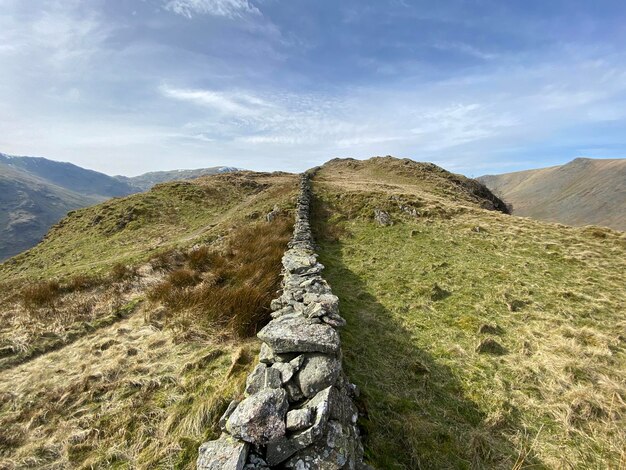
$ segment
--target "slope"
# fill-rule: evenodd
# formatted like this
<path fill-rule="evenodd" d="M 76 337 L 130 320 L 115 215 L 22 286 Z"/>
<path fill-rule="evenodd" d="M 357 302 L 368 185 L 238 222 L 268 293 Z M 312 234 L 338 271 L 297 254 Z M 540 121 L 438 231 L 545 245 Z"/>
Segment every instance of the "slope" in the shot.
<path fill-rule="evenodd" d="M 12 157 L 0 153 L 0 261 L 15 255 L 37 244 L 52 225 L 59 221 L 68 211 L 100 202 L 115 196 L 123 196 L 139 191 L 139 189 L 108 176 L 91 170 L 86 170 L 71 164 L 52 161 L 43 158 L 23 157 Z"/>
<path fill-rule="evenodd" d="M 625 236 L 607 229 L 576 229 L 517 218 L 481 208 L 490 205 L 465 188 L 450 182 L 457 178 L 439 169 L 410 161 L 378 158 L 365 161 L 331 161 L 319 169 L 314 179 L 316 234 L 326 275 L 341 304 L 341 311 L 348 323 L 342 333 L 346 371 L 361 389 L 361 407 L 367 457 L 378 468 L 622 468 L 626 461 L 626 383 L 622 372 L 626 367 L 626 325 L 623 314 L 626 303 L 622 274 L 626 269 Z"/>
<path fill-rule="evenodd" d="M 569 163 L 561 166 L 496 175 L 483 176 L 478 179 L 513 207 L 513 214 L 571 225 L 598 225 L 610 227 L 619 230 L 626 230 L 626 159 L 599 159 L 577 158 Z"/>
<path fill-rule="evenodd" d="M 199 442 L 218 436 L 218 420 L 229 401 L 238 395 L 258 348 L 252 337 L 269 316 L 269 303 L 279 285 L 280 260 L 292 231 L 291 211 L 298 184 L 296 175 L 241 172 L 159 185 L 150 191 L 75 211 L 54 227 L 42 243 L 0 265 L 0 468 L 193 468 Z M 273 209 L 275 217 L 269 223 L 263 216 Z"/>
<path fill-rule="evenodd" d="M 89 195 L 105 198 L 124 196 L 137 192 L 139 188 L 102 173 L 82 168 L 70 163 L 55 161 L 39 157 L 17 157 L 0 154 L 0 164 L 24 171 L 32 175 L 45 180 L 55 185 L 80 194 Z"/>
<path fill-rule="evenodd" d="M 41 239 L 51 225 L 59 221 L 69 211 L 76 208 L 100 202 L 103 198 L 92 196 L 86 196 L 58 186 L 31 174 L 0 163 L 0 260 L 13 256 L 34 245 Z"/>

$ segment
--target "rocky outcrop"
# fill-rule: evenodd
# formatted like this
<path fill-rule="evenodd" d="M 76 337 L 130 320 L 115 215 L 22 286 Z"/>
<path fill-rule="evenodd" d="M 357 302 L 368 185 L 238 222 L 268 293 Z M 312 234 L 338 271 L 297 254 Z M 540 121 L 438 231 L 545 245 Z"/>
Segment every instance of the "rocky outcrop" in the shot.
<path fill-rule="evenodd" d="M 340 338 L 337 329 L 346 324 L 339 312 L 339 301 L 321 275 L 323 267 L 317 260 L 309 222 L 310 192 L 308 174 L 301 178 L 301 190 L 297 205 L 294 235 L 283 258 L 283 290 L 281 296 L 272 302 L 272 320 L 257 334 L 262 343 L 258 364 L 246 381 L 245 400 L 232 402 L 220 422 L 223 433 L 219 439 L 201 445 L 197 464 L 199 470 L 219 468 L 224 470 L 285 468 L 290 469 L 365 469 L 370 468 L 362 462 L 363 450 L 357 426 L 358 413 L 353 401 L 358 389 L 348 381 L 342 369 Z"/>

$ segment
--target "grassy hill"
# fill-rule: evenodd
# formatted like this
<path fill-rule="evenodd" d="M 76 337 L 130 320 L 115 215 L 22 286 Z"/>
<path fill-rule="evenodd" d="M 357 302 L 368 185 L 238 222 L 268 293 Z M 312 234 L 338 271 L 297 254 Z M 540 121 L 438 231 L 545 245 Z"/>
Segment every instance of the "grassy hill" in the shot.
<path fill-rule="evenodd" d="M 549 221 L 578 226 L 587 225 L 597 225 L 610 227 L 622 231 L 626 230 L 626 159 L 598 159 L 578 158 L 564 165 L 540 169 L 523 171 L 498 175 L 487 175 L 478 179 L 512 206 L 514 214 Z"/>
<path fill-rule="evenodd" d="M 621 233 L 599 227 L 575 228 L 506 215 L 504 204 L 481 184 L 433 165 L 388 158 L 332 160 L 317 170 L 313 179 L 314 205 L 313 222 L 322 264 L 348 324 L 341 332 L 346 370 L 361 391 L 359 401 L 366 453 L 370 463 L 381 469 L 452 468 L 594 468 L 621 469 L 626 463 L 626 323 L 623 316 L 626 302 L 622 273 L 626 271 L 626 237 Z M 71 212 L 34 248 L 0 265 L 0 468 L 193 468 L 198 444 L 219 434 L 217 422 L 231 397 L 238 396 L 259 348 L 253 334 L 267 319 L 269 303 L 279 287 L 280 260 L 291 234 L 293 205 L 298 187 L 297 174 L 236 172 L 159 185 L 148 191 Z M 280 215 L 269 223 L 264 216 L 276 207 Z"/>
<path fill-rule="evenodd" d="M 216 167 L 194 170 L 181 170 L 152 172 L 134 177 L 110 176 L 71 164 L 38 157 L 19 157 L 0 154 L 0 261 L 16 255 L 36 245 L 53 225 L 62 219 L 69 211 L 99 203 L 114 197 L 121 197 L 148 190 L 157 184 L 173 181 L 185 180 L 237 170 L 231 167 Z"/>
<path fill-rule="evenodd" d="M 577 229 L 520 218 L 481 208 L 486 204 L 449 174 L 415 162 L 379 158 L 361 162 L 350 160 L 333 161 L 321 167 L 314 178 L 315 224 L 322 262 L 348 324 L 342 332 L 346 371 L 360 388 L 366 451 L 372 465 L 385 469 L 446 468 L 623 468 L 626 463 L 626 385 L 623 372 L 626 368 L 626 294 L 622 277 L 626 269 L 626 240 L 621 233 L 599 228 Z M 389 218 L 379 218 L 385 225 L 375 222 L 375 210 L 385 212 Z"/>
<path fill-rule="evenodd" d="M 241 172 L 159 185 L 150 191 L 75 211 L 55 226 L 38 246 L 0 265 L 0 468 L 194 468 L 199 443 L 218 434 L 217 421 L 231 398 L 241 393 L 242 384 L 257 352 L 257 341 L 249 339 L 269 315 L 269 304 L 279 286 L 280 259 L 291 236 L 293 206 L 299 181 L 296 175 Z M 263 217 L 277 206 L 280 215 L 270 223 Z"/>

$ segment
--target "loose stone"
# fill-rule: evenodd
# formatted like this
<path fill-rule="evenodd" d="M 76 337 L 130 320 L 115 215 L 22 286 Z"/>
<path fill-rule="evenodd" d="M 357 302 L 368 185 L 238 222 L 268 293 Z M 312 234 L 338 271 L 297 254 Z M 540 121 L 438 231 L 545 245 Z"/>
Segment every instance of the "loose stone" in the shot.
<path fill-rule="evenodd" d="M 287 431 L 299 431 L 304 429 L 312 425 L 313 421 L 313 414 L 311 408 L 304 408 L 292 410 L 287 413 L 286 423 L 286 427 Z"/>

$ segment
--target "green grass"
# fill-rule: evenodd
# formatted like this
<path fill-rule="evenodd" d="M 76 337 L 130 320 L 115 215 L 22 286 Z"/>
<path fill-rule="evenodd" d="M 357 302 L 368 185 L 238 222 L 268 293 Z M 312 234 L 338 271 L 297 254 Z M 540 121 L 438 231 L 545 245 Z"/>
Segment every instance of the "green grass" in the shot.
<path fill-rule="evenodd" d="M 86 336 L 69 346 L 2 373 L 0 388 L 0 468 L 161 468 L 194 469 L 199 443 L 220 436 L 217 422 L 230 400 L 240 395 L 246 375 L 258 350 L 255 342 L 223 343 L 219 345 L 195 341 L 176 341 L 169 330 L 159 330 L 142 324 L 141 316 L 135 316 L 115 326 L 103 329 L 94 336 Z"/>
<path fill-rule="evenodd" d="M 626 271 L 624 235 L 602 229 L 584 230 L 539 223 L 439 200 L 421 180 L 407 181 L 400 188 L 369 184 L 367 192 L 358 189 L 359 174 L 321 172 L 315 182 L 316 233 L 327 278 L 341 302 L 341 311 L 349 323 L 341 333 L 348 377 L 361 388 L 366 453 L 371 463 L 380 468 L 622 468 L 626 463 L 626 385 L 623 373 L 626 368 L 626 324 L 623 317 L 626 297 L 621 273 Z M 392 227 L 380 227 L 371 219 L 373 207 L 387 208 L 395 222 Z M 422 217 L 409 217 L 389 195 L 400 192 L 405 203 L 422 207 Z M 502 355 L 478 353 L 476 347 L 489 337 L 505 349 Z M 478 333 L 483 324 L 495 327 L 494 333 Z"/>
<path fill-rule="evenodd" d="M 205 177 L 193 181 L 159 184 L 148 192 L 110 200 L 98 205 L 74 211 L 52 228 L 43 241 L 32 249 L 0 264 L 0 283 L 13 281 L 17 278 L 34 279 L 47 279 L 75 274 L 107 274 L 115 264 L 137 264 L 164 250 L 209 242 L 224 234 L 224 230 L 235 221 L 263 215 L 271 210 L 276 200 L 285 200 L 285 196 L 295 190 L 294 175 L 275 175 L 243 172 Z"/>
<path fill-rule="evenodd" d="M 241 173 L 208 177 L 191 182 L 161 185 L 148 193 L 115 200 L 68 215 L 40 245 L 0 266 L 0 468 L 127 468 L 194 469 L 199 443 L 219 436 L 218 420 L 231 399 L 241 395 L 246 376 L 258 351 L 258 341 L 249 338 L 266 319 L 280 279 L 280 259 L 292 232 L 292 218 L 288 215 L 297 194 L 297 175 Z M 194 300 L 177 309 L 148 294 L 164 284 L 181 299 Z M 263 216 L 277 205 L 285 210 L 284 216 L 269 223 Z"/>

